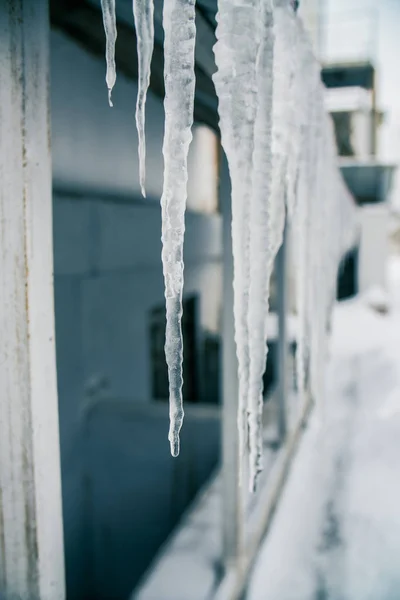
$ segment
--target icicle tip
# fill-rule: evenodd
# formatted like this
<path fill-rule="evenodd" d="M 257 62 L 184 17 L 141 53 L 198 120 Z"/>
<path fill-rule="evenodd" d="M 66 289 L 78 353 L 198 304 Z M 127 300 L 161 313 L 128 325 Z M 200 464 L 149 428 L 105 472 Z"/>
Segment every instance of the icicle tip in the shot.
<path fill-rule="evenodd" d="M 170 442 L 171 455 L 174 457 L 178 457 L 180 450 L 180 443 L 179 434 L 169 434 L 168 438 Z"/>
<path fill-rule="evenodd" d="M 262 454 L 259 454 L 256 459 L 255 463 L 250 467 L 249 488 L 249 492 L 253 494 L 257 491 L 260 476 L 263 470 L 263 461 Z"/>
<path fill-rule="evenodd" d="M 112 96 L 112 88 L 109 88 L 108 91 L 108 98 L 109 106 L 112 107 L 113 107 Z"/>

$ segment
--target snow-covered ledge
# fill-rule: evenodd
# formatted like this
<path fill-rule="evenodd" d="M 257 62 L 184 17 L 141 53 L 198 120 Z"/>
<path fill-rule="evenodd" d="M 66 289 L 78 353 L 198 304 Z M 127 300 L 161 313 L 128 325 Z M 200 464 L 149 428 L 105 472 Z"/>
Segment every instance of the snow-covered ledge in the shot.
<path fill-rule="evenodd" d="M 298 415 L 293 411 L 286 443 L 278 449 L 275 443 L 278 431 L 269 425 L 264 430 L 264 469 L 257 494 L 248 496 L 244 493 L 245 516 L 243 524 L 246 530 L 242 553 L 239 562 L 224 570 L 222 563 L 222 539 L 221 532 L 224 517 L 222 488 L 223 484 L 222 473 L 218 473 L 200 495 L 181 522 L 179 527 L 161 549 L 139 587 L 131 596 L 131 600 L 201 600 L 209 597 L 218 600 L 239 600 L 245 587 L 250 570 L 262 539 L 269 526 L 286 479 L 302 431 L 312 405 L 310 395 Z M 271 397 L 264 410 L 264 422 L 272 423 L 271 412 L 277 409 L 277 397 Z"/>

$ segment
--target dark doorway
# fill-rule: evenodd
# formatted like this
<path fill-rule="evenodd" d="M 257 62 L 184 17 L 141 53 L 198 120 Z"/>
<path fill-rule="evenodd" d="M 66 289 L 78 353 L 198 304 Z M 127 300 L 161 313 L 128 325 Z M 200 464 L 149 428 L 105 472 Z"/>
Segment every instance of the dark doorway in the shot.
<path fill-rule="evenodd" d="M 354 297 L 358 291 L 357 279 L 358 253 L 358 247 L 354 247 L 348 252 L 343 259 L 339 269 L 337 285 L 337 298 L 339 301 Z"/>

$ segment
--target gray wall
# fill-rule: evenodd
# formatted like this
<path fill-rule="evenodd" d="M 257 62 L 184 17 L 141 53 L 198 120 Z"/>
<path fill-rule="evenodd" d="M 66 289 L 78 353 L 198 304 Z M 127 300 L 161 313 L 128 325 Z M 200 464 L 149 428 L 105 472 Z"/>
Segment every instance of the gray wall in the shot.
<path fill-rule="evenodd" d="M 105 62 L 88 54 L 61 33 L 53 31 L 51 35 L 51 87 L 52 121 L 53 171 L 54 182 L 58 187 L 65 186 L 69 189 L 81 188 L 87 190 L 125 194 L 130 197 L 139 190 L 137 159 L 137 139 L 134 115 L 137 86 L 119 74 L 113 95 L 114 109 L 108 106 L 105 78 Z M 149 174 L 147 185 L 149 196 L 159 198 L 162 188 L 163 164 L 162 160 L 163 110 L 161 102 L 149 94 L 147 108 L 147 166 Z"/>
<path fill-rule="evenodd" d="M 137 86 L 119 75 L 114 96 L 114 109 L 109 108 L 104 80 L 105 62 L 88 55 L 58 32 L 52 32 L 51 47 L 56 332 L 67 578 L 70 598 L 119 598 L 126 594 L 176 521 L 180 513 L 206 478 L 216 461 L 219 435 L 218 418 L 209 413 L 187 417 L 183 457 L 177 461 L 170 459 L 166 438 L 168 429 L 167 408 L 155 409 L 151 400 L 148 326 L 148 310 L 164 302 L 160 239 L 161 227 L 159 201 L 162 185 L 162 143 L 164 114 L 161 103 L 150 95 L 147 108 L 148 200 L 144 202 L 139 199 L 136 129 L 133 121 Z M 185 249 L 185 293 L 199 293 L 201 297 L 201 324 L 206 329 L 218 331 L 221 299 L 221 222 L 219 216 L 188 213 Z M 108 401 L 101 401 L 88 420 L 85 410 L 88 388 L 100 380 L 106 380 Z M 176 484 L 188 478 L 190 486 Z M 191 168 L 195 170 L 197 161 L 191 160 Z"/>
<path fill-rule="evenodd" d="M 69 387 L 76 378 L 86 385 L 94 377 L 106 377 L 113 393 L 118 396 L 130 397 L 137 402 L 149 402 L 151 398 L 148 329 L 150 308 L 164 303 L 160 235 L 161 227 L 160 211 L 158 207 L 97 200 L 73 199 L 54 195 L 54 225 L 55 269 L 57 293 L 57 310 L 62 312 L 65 326 L 62 336 L 76 336 L 79 326 L 80 350 L 75 349 L 72 366 L 65 383 Z M 214 331 L 218 330 L 221 292 L 220 235 L 221 222 L 219 217 L 188 213 L 186 219 L 185 264 L 185 294 L 201 293 L 201 323 L 204 328 Z M 66 321 L 67 314 L 72 322 Z"/>

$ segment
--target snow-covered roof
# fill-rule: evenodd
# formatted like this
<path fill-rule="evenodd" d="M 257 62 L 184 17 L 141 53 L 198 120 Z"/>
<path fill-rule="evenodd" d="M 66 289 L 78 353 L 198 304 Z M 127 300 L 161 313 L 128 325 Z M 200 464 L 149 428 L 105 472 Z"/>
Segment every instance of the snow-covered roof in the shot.
<path fill-rule="evenodd" d="M 367 110 L 371 110 L 372 106 L 371 95 L 368 91 L 360 87 L 351 87 L 349 88 L 334 88 L 326 89 L 325 96 L 325 105 L 327 110 L 331 112 Z"/>

